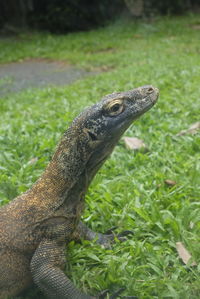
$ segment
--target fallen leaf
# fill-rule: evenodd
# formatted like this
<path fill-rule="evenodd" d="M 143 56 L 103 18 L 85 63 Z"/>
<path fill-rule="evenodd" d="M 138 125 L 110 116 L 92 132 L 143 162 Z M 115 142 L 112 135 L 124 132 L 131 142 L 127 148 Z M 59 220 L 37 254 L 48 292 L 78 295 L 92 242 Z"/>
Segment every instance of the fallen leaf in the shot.
<path fill-rule="evenodd" d="M 127 149 L 136 150 L 141 150 L 148 151 L 148 149 L 144 142 L 141 140 L 135 137 L 125 137 L 123 138 Z"/>
<path fill-rule="evenodd" d="M 187 134 L 191 134 L 193 135 L 197 133 L 197 132 L 200 128 L 200 120 L 199 122 L 193 123 L 188 129 L 180 131 L 177 135 L 176 133 L 176 136 L 181 136 Z"/>
<path fill-rule="evenodd" d="M 177 242 L 176 244 L 176 248 L 179 255 L 179 256 L 185 265 L 186 264 L 187 264 L 192 257 L 191 255 L 181 242 Z M 195 261 L 191 263 L 191 266 L 195 266 L 197 265 Z"/>
<path fill-rule="evenodd" d="M 169 179 L 167 179 L 164 181 L 166 185 L 171 186 L 173 186 L 177 184 L 177 182 Z"/>

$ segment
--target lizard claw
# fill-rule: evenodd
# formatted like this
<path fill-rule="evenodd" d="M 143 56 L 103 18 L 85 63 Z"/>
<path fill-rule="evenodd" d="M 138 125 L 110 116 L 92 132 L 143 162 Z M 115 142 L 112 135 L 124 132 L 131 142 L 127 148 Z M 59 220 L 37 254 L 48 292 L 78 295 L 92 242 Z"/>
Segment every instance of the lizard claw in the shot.
<path fill-rule="evenodd" d="M 127 230 L 122 232 L 118 234 L 117 233 L 117 237 L 120 241 L 124 242 L 122 241 L 126 241 L 128 236 L 134 235 L 134 232 L 130 230 Z"/>
<path fill-rule="evenodd" d="M 135 234 L 132 232 L 134 231 L 127 230 L 122 232 L 118 234 L 115 234 L 114 231 L 117 227 L 114 227 L 110 229 L 105 233 L 103 234 L 98 234 L 98 238 L 97 243 L 104 246 L 104 247 L 109 249 L 111 248 L 111 244 L 115 241 L 115 238 L 122 242 L 127 240 L 127 236 Z"/>
<path fill-rule="evenodd" d="M 126 230 L 119 233 L 120 234 L 115 234 L 114 231 L 118 228 L 117 226 L 113 226 L 113 227 L 106 231 L 105 234 L 106 235 L 115 237 L 113 236 L 116 236 L 120 241 L 124 241 L 128 239 L 126 237 L 130 235 L 134 235 L 134 232 L 130 230 Z"/>
<path fill-rule="evenodd" d="M 112 227 L 105 232 L 106 236 L 107 235 L 113 234 L 113 230 L 114 231 L 119 227 L 116 226 L 114 226 Z"/>
<path fill-rule="evenodd" d="M 130 230 L 125 230 L 127 231 L 123 231 L 116 236 L 119 237 L 124 237 L 130 235 L 134 235 L 134 232 Z"/>
<path fill-rule="evenodd" d="M 114 236 L 115 237 L 120 241 L 123 242 L 127 240 L 129 236 L 135 235 L 134 234 L 134 232 L 129 230 L 128 230 L 121 232 L 118 234 L 113 233 L 112 235 L 114 240 Z"/>

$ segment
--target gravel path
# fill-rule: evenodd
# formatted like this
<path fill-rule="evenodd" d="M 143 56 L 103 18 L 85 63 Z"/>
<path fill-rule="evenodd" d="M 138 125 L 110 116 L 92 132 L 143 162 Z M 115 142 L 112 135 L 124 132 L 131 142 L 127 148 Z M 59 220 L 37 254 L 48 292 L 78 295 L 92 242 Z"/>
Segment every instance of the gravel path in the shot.
<path fill-rule="evenodd" d="M 63 62 L 57 61 L 51 61 L 43 59 L 37 59 L 33 60 L 29 60 L 21 62 L 12 63 L 0 65 L 0 97 L 9 93 L 21 91 L 23 89 L 32 87 L 41 88 L 47 86 L 64 86 L 69 84 L 76 80 L 89 75 L 94 75 L 94 72 L 88 72 L 82 69 L 77 68 L 69 65 Z"/>

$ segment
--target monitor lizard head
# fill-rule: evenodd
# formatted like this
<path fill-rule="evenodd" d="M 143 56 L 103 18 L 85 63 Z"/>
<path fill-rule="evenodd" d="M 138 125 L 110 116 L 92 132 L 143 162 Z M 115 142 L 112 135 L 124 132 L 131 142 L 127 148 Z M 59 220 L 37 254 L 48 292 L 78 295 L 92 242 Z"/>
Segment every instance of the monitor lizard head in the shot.
<path fill-rule="evenodd" d="M 159 93 L 158 89 L 150 85 L 144 86 L 125 92 L 113 93 L 104 97 L 101 101 L 82 112 L 73 122 L 80 128 L 80 137 L 83 133 L 85 143 L 84 147 L 87 154 L 87 161 L 86 165 L 87 171 L 92 177 L 92 171 L 96 172 L 107 158 L 109 156 L 117 142 L 125 131 L 133 121 L 150 109 L 157 101 Z"/>
<path fill-rule="evenodd" d="M 159 93 L 158 89 L 151 86 L 144 86 L 125 92 L 113 93 L 104 97 L 101 101 L 85 111 L 80 116 L 82 123 L 82 127 L 87 131 L 90 138 L 90 143 L 94 148 L 95 141 L 101 141 L 103 142 L 110 141 L 113 139 L 119 138 L 130 125 L 131 123 L 148 110 L 156 103 Z M 84 116 L 85 120 L 83 121 Z"/>

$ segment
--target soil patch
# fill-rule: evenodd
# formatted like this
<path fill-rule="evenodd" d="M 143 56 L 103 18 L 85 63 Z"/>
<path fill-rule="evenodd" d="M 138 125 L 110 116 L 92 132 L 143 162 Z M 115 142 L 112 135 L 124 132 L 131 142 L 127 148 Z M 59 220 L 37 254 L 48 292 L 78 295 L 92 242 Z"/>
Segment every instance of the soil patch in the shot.
<path fill-rule="evenodd" d="M 41 88 L 48 86 L 64 86 L 69 84 L 83 77 L 96 74 L 98 72 L 90 72 L 70 65 L 65 62 L 61 61 L 53 61 L 46 59 L 32 59 L 19 62 L 4 64 L 0 65 L 0 96 L 5 95 L 9 93 L 16 92 L 32 87 Z"/>

